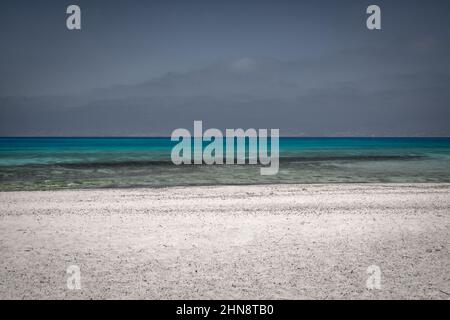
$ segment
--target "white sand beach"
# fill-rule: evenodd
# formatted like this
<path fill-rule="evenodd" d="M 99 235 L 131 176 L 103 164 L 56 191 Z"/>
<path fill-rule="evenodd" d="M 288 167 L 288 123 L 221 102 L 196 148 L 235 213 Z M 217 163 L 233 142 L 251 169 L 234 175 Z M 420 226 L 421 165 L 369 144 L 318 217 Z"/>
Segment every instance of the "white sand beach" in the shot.
<path fill-rule="evenodd" d="M 343 299 L 450 299 L 450 184 L 389 184 L 381 185 L 349 184 L 344 185 L 271 185 L 249 186 L 185 187 L 153 189 L 122 189 L 10 192 L 0 192 L 0 298 L 77 299 L 83 298 L 106 299 Z M 81 273 L 81 290 L 68 290 L 66 268 L 71 265 L 79 265 Z M 380 266 L 382 288 L 369 290 L 366 286 L 367 268 L 372 265 Z"/>

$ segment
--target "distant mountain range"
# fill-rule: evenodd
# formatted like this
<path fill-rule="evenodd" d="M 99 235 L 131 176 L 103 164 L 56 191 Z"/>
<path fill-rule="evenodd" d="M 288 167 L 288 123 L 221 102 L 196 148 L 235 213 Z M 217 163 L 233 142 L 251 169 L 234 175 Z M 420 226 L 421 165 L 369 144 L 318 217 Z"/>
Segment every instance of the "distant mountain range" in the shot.
<path fill-rule="evenodd" d="M 174 129 L 182 127 L 191 128 L 194 120 L 203 120 L 205 127 L 230 128 L 280 128 L 280 135 L 337 136 L 431 136 L 450 135 L 450 74 L 435 69 L 405 68 L 409 64 L 404 62 L 396 68 L 394 60 L 388 69 L 374 54 L 366 56 L 361 52 L 357 54 L 343 54 L 330 60 L 318 58 L 307 61 L 280 61 L 275 59 L 246 57 L 217 62 L 203 68 L 184 73 L 169 73 L 139 84 L 114 86 L 77 94 L 58 96 L 0 97 L 0 136 L 168 136 Z"/>

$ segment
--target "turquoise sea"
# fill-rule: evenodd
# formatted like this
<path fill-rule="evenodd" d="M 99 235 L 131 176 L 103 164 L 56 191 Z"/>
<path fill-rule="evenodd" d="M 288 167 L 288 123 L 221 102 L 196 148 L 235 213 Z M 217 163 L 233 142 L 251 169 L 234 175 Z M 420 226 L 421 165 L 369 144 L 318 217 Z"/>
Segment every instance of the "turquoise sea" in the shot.
<path fill-rule="evenodd" d="M 0 138 L 0 190 L 37 190 L 79 188 L 148 187 L 196 185 L 297 183 L 349 183 L 450 182 L 450 138 L 280 138 L 280 163 L 279 174 L 272 176 L 261 176 L 258 165 L 173 165 L 170 159 L 170 152 L 176 142 L 171 142 L 169 138 Z"/>

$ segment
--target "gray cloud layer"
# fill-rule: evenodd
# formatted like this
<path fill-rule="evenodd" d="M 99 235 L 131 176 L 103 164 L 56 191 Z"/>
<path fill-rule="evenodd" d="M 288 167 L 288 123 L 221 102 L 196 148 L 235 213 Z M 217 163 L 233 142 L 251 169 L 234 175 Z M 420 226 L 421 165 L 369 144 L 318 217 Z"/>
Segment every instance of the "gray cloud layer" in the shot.
<path fill-rule="evenodd" d="M 41 48 L 36 44 L 30 49 L 30 35 L 21 29 L 15 31 L 22 41 L 11 42 L 11 34 L 4 37 L 9 43 L 8 49 L 0 55 L 1 60 L 12 62 L 2 66 L 0 108 L 0 135 L 100 136 L 137 135 L 169 135 L 173 129 L 180 127 L 191 128 L 193 120 L 204 120 L 204 126 L 222 128 L 281 128 L 281 135 L 308 135 L 312 136 L 335 135 L 420 135 L 425 136 L 450 135 L 450 102 L 449 28 L 442 28 L 441 16 L 448 5 L 444 2 L 402 2 L 397 6 L 382 3 L 384 30 L 371 32 L 364 28 L 364 13 L 364 3 L 352 1 L 339 7 L 326 1 L 320 6 L 308 1 L 302 4 L 267 2 L 239 7 L 234 2 L 230 6 L 197 4 L 179 16 L 180 32 L 196 32 L 196 38 L 191 38 L 194 49 L 182 41 L 167 50 L 181 50 L 186 54 L 175 63 L 154 55 L 154 51 L 137 44 L 148 36 L 143 25 L 140 33 L 136 33 L 136 22 L 121 21 L 124 29 L 117 36 L 125 42 L 114 43 L 100 36 L 115 32 L 96 27 L 98 40 L 111 49 L 107 52 L 101 51 L 101 44 L 92 42 L 93 34 L 83 30 L 84 41 L 76 40 L 79 46 L 71 48 L 85 59 L 73 58 L 47 60 L 43 52 L 49 56 L 65 51 L 66 34 Z M 172 12 L 162 5 L 158 8 L 169 20 L 183 5 L 172 3 Z M 263 20 L 270 17 L 273 25 L 272 44 L 261 32 L 268 32 Z M 207 42 L 200 44 L 199 38 L 212 40 L 211 30 L 222 37 L 215 48 Z M 69 94 L 65 84 L 72 75 L 75 88 Z M 24 58 L 24 50 L 29 50 L 27 55 L 37 63 L 30 65 Z M 225 18 L 234 19 L 240 30 L 232 24 L 224 24 Z M 169 40 L 176 36 L 176 32 L 164 30 Z M 193 20 L 196 16 L 204 18 L 201 26 Z M 301 9 L 314 16 L 308 17 L 293 9 Z M 111 10 L 125 8 L 119 1 Z M 298 37 L 286 31 L 298 28 Z M 100 89 L 102 83 L 123 83 L 119 85 L 107 85 Z M 229 39 L 233 34 L 235 41 L 231 48 Z M 217 22 L 210 20 L 208 14 L 216 16 Z M 95 55 L 102 53 L 104 60 L 98 60 Z M 295 13 L 304 19 L 295 22 Z M 16 50 L 21 51 L 15 59 L 12 53 Z M 91 52 L 93 59 L 89 60 L 85 52 Z M 9 10 L 14 12 L 15 6 L 9 3 Z M 334 43 L 330 33 L 340 40 Z M 197 53 L 190 57 L 188 50 L 193 50 Z M 122 48 L 129 43 L 133 50 Z M 163 27 L 167 20 L 158 20 Z M 124 34 L 133 39 L 124 41 Z M 130 18 L 130 12 L 124 12 L 124 16 Z M 113 71 L 105 73 L 103 67 Z M 260 46 L 265 42 L 267 50 Z M 240 13 L 231 10 L 240 8 Z M 35 90 L 41 87 L 48 90 Z"/>

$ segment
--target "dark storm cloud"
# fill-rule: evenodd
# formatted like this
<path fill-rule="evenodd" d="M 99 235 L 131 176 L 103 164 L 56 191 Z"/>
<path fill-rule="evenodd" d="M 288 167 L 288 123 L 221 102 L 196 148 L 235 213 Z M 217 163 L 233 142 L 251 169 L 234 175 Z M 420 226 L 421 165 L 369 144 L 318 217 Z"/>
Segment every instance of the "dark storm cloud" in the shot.
<path fill-rule="evenodd" d="M 449 6 L 446 1 L 377 1 L 382 9 L 382 31 L 368 31 L 365 26 L 365 9 L 372 1 L 92 1 L 76 1 L 82 9 L 82 31 L 68 31 L 65 27 L 65 8 L 73 2 L 57 1 L 6 1 L 1 4 L 0 96 L 0 135 L 168 135 L 176 127 L 192 127 L 192 120 L 204 120 L 207 127 L 268 127 L 281 129 L 281 134 L 332 135 L 449 135 L 450 68 L 448 59 L 450 34 L 446 19 Z"/>

